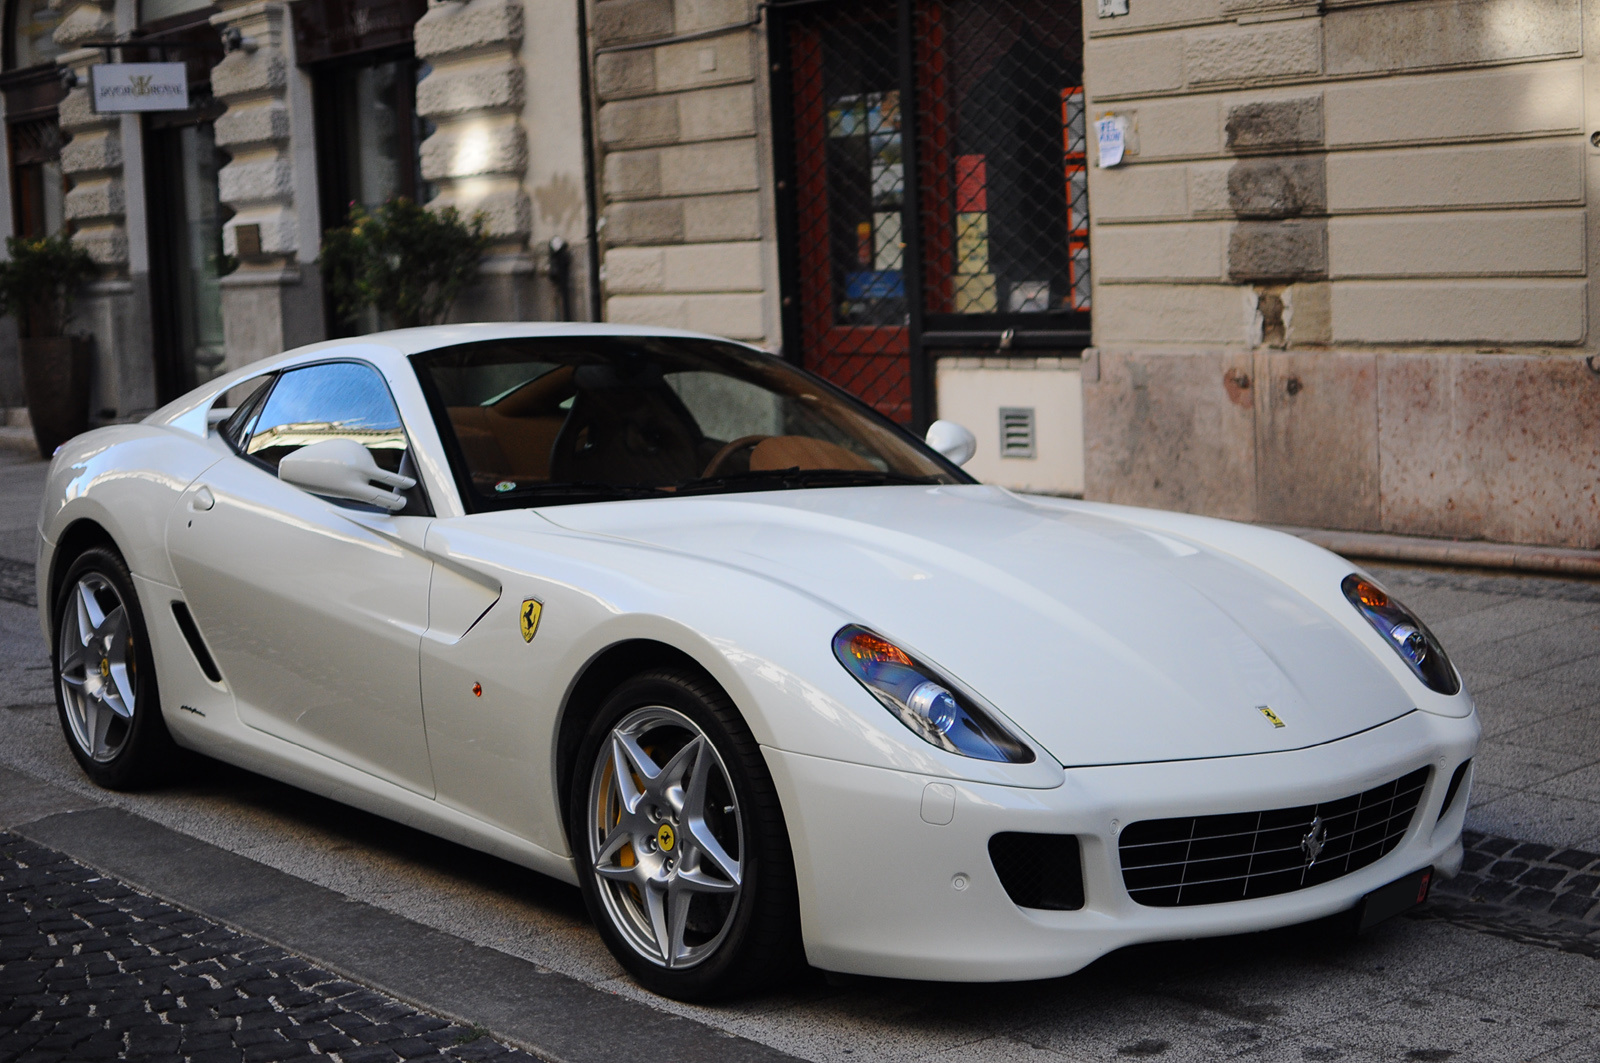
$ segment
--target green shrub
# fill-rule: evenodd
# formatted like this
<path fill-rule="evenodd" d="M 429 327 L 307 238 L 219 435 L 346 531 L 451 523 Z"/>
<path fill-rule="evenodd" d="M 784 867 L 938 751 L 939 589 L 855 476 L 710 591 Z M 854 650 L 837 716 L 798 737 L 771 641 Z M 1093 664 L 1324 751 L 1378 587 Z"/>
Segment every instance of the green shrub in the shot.
<path fill-rule="evenodd" d="M 368 307 L 376 308 L 385 323 L 397 328 L 441 323 L 464 286 L 474 279 L 488 241 L 481 212 L 466 222 L 453 207 L 433 212 L 401 197 L 370 211 L 354 204 L 348 226 L 327 230 L 318 261 L 324 271 L 338 315 L 353 319 Z"/>
<path fill-rule="evenodd" d="M 51 237 L 32 239 L 13 237 L 7 239 L 9 260 L 0 264 L 0 315 L 16 314 L 24 335 L 64 336 L 71 316 L 74 297 L 79 288 L 97 275 L 97 269 L 87 251 L 73 243 L 70 233 L 63 231 Z"/>

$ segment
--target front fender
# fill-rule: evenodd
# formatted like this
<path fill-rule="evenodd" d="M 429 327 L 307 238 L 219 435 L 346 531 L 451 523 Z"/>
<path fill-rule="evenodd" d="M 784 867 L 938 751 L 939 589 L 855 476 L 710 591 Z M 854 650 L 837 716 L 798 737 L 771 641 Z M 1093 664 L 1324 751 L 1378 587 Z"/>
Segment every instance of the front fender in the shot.
<path fill-rule="evenodd" d="M 53 640 L 49 619 L 57 546 L 70 527 L 83 521 L 94 522 L 110 536 L 134 575 L 166 585 L 177 585 L 165 548 L 166 522 L 181 493 L 225 454 L 216 444 L 170 428 L 135 424 L 102 427 L 68 441 L 54 456 L 44 490 L 38 524 L 40 539 L 36 571 L 39 613 L 47 641 Z"/>
<path fill-rule="evenodd" d="M 500 597 L 479 622 L 517 653 L 520 609 L 526 597 L 538 598 L 544 608 L 537 640 L 549 640 L 536 656 L 545 675 L 576 678 L 610 647 L 636 640 L 658 641 L 690 657 L 715 679 L 739 707 L 755 739 L 763 746 L 816 757 L 972 781 L 1039 787 L 1060 785 L 1062 769 L 1045 755 L 1029 765 L 1000 764 L 947 754 L 916 737 L 853 679 L 832 655 L 832 637 L 843 624 L 861 621 L 803 589 L 739 567 L 633 542 L 557 530 L 530 514 L 507 513 L 438 523 L 430 531 L 429 552 L 492 577 L 504 586 Z M 553 724 L 567 711 L 568 687 Z"/>

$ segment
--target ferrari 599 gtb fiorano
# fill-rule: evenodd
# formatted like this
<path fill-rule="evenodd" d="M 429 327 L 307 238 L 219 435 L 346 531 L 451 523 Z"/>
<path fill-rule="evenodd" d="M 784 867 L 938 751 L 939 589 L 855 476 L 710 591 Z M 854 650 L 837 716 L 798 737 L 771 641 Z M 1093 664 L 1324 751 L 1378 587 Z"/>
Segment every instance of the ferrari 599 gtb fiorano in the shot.
<path fill-rule="evenodd" d="M 1368 922 L 1417 902 L 1434 874 L 1455 873 L 1479 721 L 1439 641 L 1367 573 L 1286 534 L 1201 517 L 1018 494 L 972 481 L 956 464 L 972 454 L 972 435 L 943 421 L 922 441 L 830 386 L 763 352 L 705 335 L 600 325 L 474 325 L 409 330 L 307 347 L 231 372 L 135 424 L 104 427 L 71 441 L 55 456 L 41 517 L 37 601 L 54 656 L 61 721 L 73 755 L 98 784 L 124 788 L 160 778 L 176 745 L 288 781 L 579 885 L 611 952 L 647 988 L 685 999 L 747 991 L 802 959 L 829 971 L 918 979 L 999 980 L 1061 976 L 1127 943 L 1238 933 L 1358 910 Z"/>

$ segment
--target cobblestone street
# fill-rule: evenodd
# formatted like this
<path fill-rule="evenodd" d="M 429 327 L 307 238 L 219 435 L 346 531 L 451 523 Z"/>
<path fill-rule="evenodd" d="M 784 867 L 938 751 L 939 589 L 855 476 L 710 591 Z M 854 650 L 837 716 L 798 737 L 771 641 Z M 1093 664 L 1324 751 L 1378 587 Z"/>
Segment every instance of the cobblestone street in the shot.
<path fill-rule="evenodd" d="M 398 1059 L 525 1060 L 535 1058 L 503 1047 L 481 1031 L 431 1016 L 334 975 L 280 949 L 138 893 L 57 853 L 8 834 L 0 834 L 0 885 L 6 901 L 0 912 L 0 1060 L 33 1061 L 119 1059 L 200 1063 L 247 1060 L 287 1060 L 330 1053 L 346 1063 L 388 1063 Z"/>

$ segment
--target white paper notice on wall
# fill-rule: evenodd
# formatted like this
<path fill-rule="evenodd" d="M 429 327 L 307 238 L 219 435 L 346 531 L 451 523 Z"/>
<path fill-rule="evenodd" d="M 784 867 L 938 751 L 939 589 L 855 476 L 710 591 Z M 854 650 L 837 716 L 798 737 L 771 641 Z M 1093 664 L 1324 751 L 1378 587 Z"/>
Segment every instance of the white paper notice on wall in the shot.
<path fill-rule="evenodd" d="M 1103 168 L 1114 167 L 1122 162 L 1125 150 L 1128 125 L 1127 119 L 1113 115 L 1108 115 L 1095 122 L 1099 166 Z"/>
<path fill-rule="evenodd" d="M 98 113 L 187 110 L 189 106 L 187 68 L 183 62 L 165 63 L 107 63 L 90 66 L 91 94 L 94 111 Z"/>
<path fill-rule="evenodd" d="M 1129 15 L 1129 0 L 1098 0 L 1098 17 L 1107 18 Z"/>

